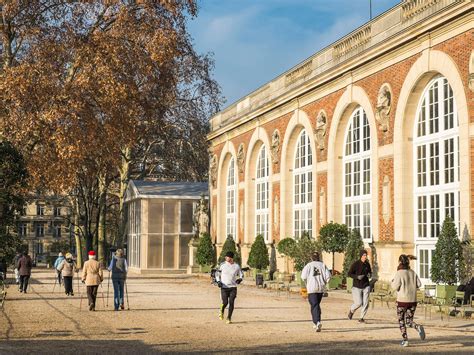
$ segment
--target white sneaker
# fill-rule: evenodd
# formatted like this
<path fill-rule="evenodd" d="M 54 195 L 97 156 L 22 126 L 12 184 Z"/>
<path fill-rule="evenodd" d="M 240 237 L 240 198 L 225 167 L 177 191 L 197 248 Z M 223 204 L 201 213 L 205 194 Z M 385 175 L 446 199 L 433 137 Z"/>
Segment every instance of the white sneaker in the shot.
<path fill-rule="evenodd" d="M 316 332 L 321 332 L 322 327 L 322 323 L 320 322 L 318 322 L 316 326 Z"/>
<path fill-rule="evenodd" d="M 408 340 L 404 340 L 401 342 L 401 346 L 406 347 L 408 347 Z"/>

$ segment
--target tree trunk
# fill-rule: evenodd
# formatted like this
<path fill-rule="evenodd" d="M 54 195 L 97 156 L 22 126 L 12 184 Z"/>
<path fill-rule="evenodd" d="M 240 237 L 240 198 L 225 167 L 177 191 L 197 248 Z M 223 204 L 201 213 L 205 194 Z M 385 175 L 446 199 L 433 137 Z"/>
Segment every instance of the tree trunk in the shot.
<path fill-rule="evenodd" d="M 106 176 L 99 176 L 99 191 L 100 195 L 99 204 L 99 214 L 98 237 L 98 262 L 104 262 L 106 254 L 105 248 L 106 240 L 106 197 L 107 191 Z"/>
<path fill-rule="evenodd" d="M 82 243 L 81 239 L 79 223 L 80 223 L 80 219 L 78 203 L 77 198 L 73 198 L 74 214 L 74 232 L 76 248 L 76 252 L 77 256 L 76 263 L 78 268 L 82 268 L 83 259 L 82 250 Z"/>
<path fill-rule="evenodd" d="M 335 259 L 335 254 L 333 251 L 332 256 L 332 275 L 334 275 L 334 271 Z"/>
<path fill-rule="evenodd" d="M 118 234 L 118 245 L 122 246 L 125 240 L 126 232 L 126 225 L 127 221 L 126 216 L 124 205 L 125 193 L 128 185 L 129 179 L 129 172 L 131 157 L 131 150 L 128 146 L 122 150 L 122 164 L 119 170 L 120 177 L 119 194 L 119 208 L 120 218 Z"/>

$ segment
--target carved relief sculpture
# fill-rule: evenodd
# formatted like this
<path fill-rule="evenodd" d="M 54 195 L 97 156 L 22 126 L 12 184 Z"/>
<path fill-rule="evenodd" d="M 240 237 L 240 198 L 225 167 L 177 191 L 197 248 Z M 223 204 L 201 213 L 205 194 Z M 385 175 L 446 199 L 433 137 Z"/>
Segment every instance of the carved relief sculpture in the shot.
<path fill-rule="evenodd" d="M 468 83 L 470 90 L 474 92 L 474 50 L 472 50 L 471 53 L 469 64 L 469 74 Z"/>
<path fill-rule="evenodd" d="M 327 117 L 326 113 L 322 110 L 321 110 L 318 115 L 316 120 L 315 137 L 319 150 L 324 150 L 325 148 L 325 138 L 327 130 Z"/>
<path fill-rule="evenodd" d="M 237 154 L 237 163 L 239 172 L 242 173 L 244 172 L 245 158 L 244 145 L 242 142 L 239 146 Z"/>
<path fill-rule="evenodd" d="M 379 129 L 384 132 L 387 132 L 389 128 L 390 115 L 392 100 L 392 96 L 390 88 L 388 84 L 384 84 L 380 88 L 377 99 L 375 117 L 379 125 Z"/>
<path fill-rule="evenodd" d="M 217 156 L 214 154 L 210 159 L 210 176 L 212 187 L 214 188 L 216 187 L 217 177 Z"/>
<path fill-rule="evenodd" d="M 272 135 L 271 150 L 272 162 L 276 165 L 279 161 L 280 141 L 280 134 L 278 130 L 275 130 Z"/>

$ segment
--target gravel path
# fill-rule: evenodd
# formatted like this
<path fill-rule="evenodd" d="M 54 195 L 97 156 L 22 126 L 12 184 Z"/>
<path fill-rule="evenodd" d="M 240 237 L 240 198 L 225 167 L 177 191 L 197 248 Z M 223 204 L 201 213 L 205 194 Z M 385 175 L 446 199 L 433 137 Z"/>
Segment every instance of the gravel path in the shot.
<path fill-rule="evenodd" d="M 218 288 L 210 285 L 207 279 L 186 276 L 152 277 L 135 276 L 128 279 L 130 310 L 114 312 L 112 295 L 106 308 L 99 296 L 96 312 L 88 312 L 86 296 L 82 301 L 82 309 L 75 279 L 75 297 L 67 297 L 57 286 L 53 294 L 54 279 L 52 272 L 34 271 L 31 289 L 28 294 L 20 294 L 13 285 L 8 290 L 8 297 L 5 307 L 0 316 L 0 354 L 41 353 L 114 353 L 195 352 L 324 352 L 350 353 L 355 352 L 388 353 L 406 351 L 422 353 L 436 352 L 440 353 L 459 352 L 474 353 L 474 321 L 456 319 L 442 322 L 439 314 L 434 314 L 432 319 L 425 320 L 421 308 L 416 320 L 426 325 L 427 341 L 421 342 L 414 330 L 409 329 L 410 348 L 401 348 L 399 344 L 401 338 L 396 319 L 394 307 L 390 309 L 377 304 L 374 310 L 369 310 L 366 324 L 360 324 L 355 320 L 349 321 L 346 317 L 351 301 L 342 295 L 332 292 L 322 302 L 323 328 L 322 333 L 315 333 L 310 322 L 309 304 L 298 295 L 293 294 L 288 298 L 287 294 L 245 286 L 239 287 L 232 325 L 227 325 L 217 318 L 220 299 Z M 107 294 L 107 281 L 98 295 Z"/>

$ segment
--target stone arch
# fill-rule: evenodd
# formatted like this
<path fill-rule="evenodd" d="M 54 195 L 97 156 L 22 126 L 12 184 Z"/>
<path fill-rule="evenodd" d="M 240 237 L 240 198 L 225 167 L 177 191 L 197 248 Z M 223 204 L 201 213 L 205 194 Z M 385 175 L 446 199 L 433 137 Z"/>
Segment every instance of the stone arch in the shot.
<path fill-rule="evenodd" d="M 328 171 L 327 220 L 343 223 L 343 195 L 342 191 L 343 183 L 343 169 L 342 165 L 343 149 L 346 130 L 349 119 L 356 107 L 361 106 L 365 112 L 370 125 L 371 145 L 371 222 L 373 241 L 378 240 L 379 223 L 378 212 L 378 188 L 379 184 L 378 179 L 378 148 L 377 123 L 375 119 L 375 115 L 367 93 L 359 86 L 349 85 L 338 101 L 334 111 L 331 123 L 328 140 Z"/>
<path fill-rule="evenodd" d="M 231 141 L 227 141 L 222 150 L 219 158 L 217 182 L 217 207 L 216 242 L 217 244 L 221 244 L 225 241 L 226 237 L 226 189 L 228 169 L 231 157 L 235 158 L 236 170 L 237 168 L 237 156 L 235 146 Z M 239 215 L 238 211 L 239 203 L 239 199 L 238 172 L 237 175 L 236 210 L 237 215 L 236 222 L 236 226 L 237 242 L 239 239 Z"/>
<path fill-rule="evenodd" d="M 466 94 L 461 74 L 454 60 L 447 54 L 440 51 L 427 49 L 413 65 L 407 75 L 401 89 L 395 114 L 394 131 L 394 202 L 395 224 L 395 240 L 412 243 L 414 239 L 413 233 L 414 227 L 413 172 L 413 135 L 417 109 L 422 95 L 427 85 L 435 76 L 440 75 L 444 76 L 452 88 L 457 109 L 459 124 L 459 137 L 460 171 L 465 173 L 460 175 L 460 215 L 461 227 L 466 223 L 471 230 L 470 207 L 470 190 L 469 115 Z"/>
<path fill-rule="evenodd" d="M 287 237 L 293 237 L 292 215 L 293 197 L 293 176 L 292 172 L 294 164 L 296 142 L 302 130 L 305 129 L 309 137 L 313 156 L 313 210 L 313 237 L 315 237 L 316 207 L 317 191 L 316 180 L 316 145 L 313 132 L 313 127 L 309 118 L 304 111 L 297 109 L 292 116 L 287 126 L 285 133 L 281 153 L 280 188 L 280 240 Z"/>
<path fill-rule="evenodd" d="M 255 188 L 256 168 L 257 158 L 262 146 L 266 148 L 269 161 L 269 236 L 272 237 L 272 216 L 273 204 L 271 203 L 273 194 L 272 191 L 272 187 L 273 165 L 271 159 L 271 144 L 266 130 L 261 127 L 257 127 L 253 133 L 248 145 L 247 156 L 245 166 L 245 205 L 244 236 L 243 240 L 245 244 L 250 244 L 254 241 L 255 237 Z"/>

